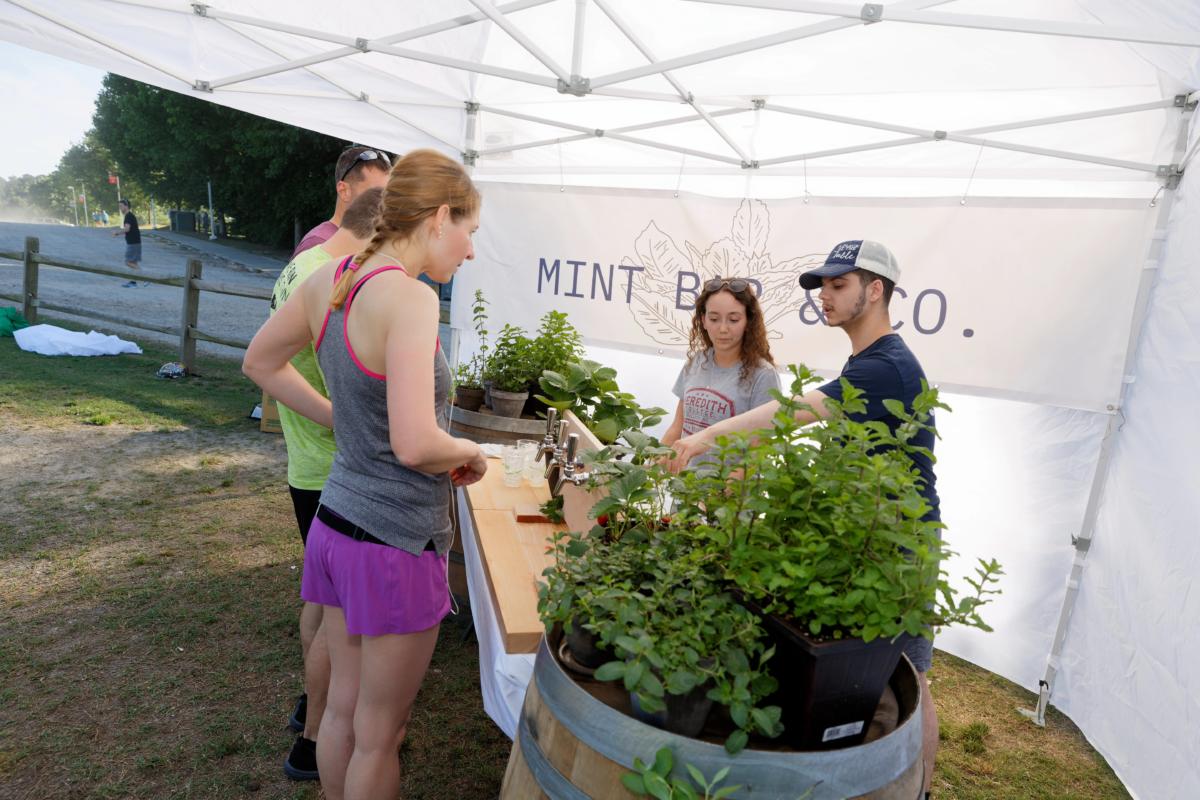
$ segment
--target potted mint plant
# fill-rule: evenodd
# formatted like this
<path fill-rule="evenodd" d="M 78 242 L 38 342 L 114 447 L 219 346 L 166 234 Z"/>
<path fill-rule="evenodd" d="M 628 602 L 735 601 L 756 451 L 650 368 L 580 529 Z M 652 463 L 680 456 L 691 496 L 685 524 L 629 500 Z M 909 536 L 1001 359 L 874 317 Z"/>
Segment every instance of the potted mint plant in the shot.
<path fill-rule="evenodd" d="M 620 442 L 591 453 L 585 458 L 592 488 L 603 488 L 604 495 L 589 512 L 598 522 L 587 532 L 561 533 L 554 541 L 555 564 L 544 572 L 546 582 L 541 586 L 539 609 L 549 631 L 560 624 L 566 635 L 566 649 L 575 664 L 589 660 L 597 680 L 619 681 L 630 694 L 635 717 L 681 735 L 696 736 L 705 724 L 714 703 L 727 708 L 726 746 L 733 753 L 745 746 L 751 732 L 771 737 L 779 733 L 779 708 L 768 708 L 761 702 L 776 686 L 765 666 L 772 655 L 759 619 L 732 598 L 723 580 L 722 557 L 699 548 L 687 531 L 674 526 L 668 492 L 678 481 L 659 462 L 669 450 L 643 431 L 627 430 Z"/>
<path fill-rule="evenodd" d="M 917 397 L 909 414 L 899 402 L 887 401 L 888 410 L 903 421 L 894 435 L 882 422 L 856 422 L 851 416 L 865 409 L 862 393 L 843 380 L 843 402 L 828 401 L 832 413 L 822 424 L 801 426 L 793 416 L 803 405 L 784 396 L 771 430 L 723 439 L 717 451 L 718 466 L 712 473 L 686 474 L 677 493 L 679 523 L 707 542 L 703 547 L 725 555 L 725 577 L 745 604 L 761 613 L 778 652 L 771 665 L 781 679 L 781 692 L 773 699 L 782 706 L 786 740 L 806 750 L 860 742 L 883 687 L 899 659 L 903 636 L 931 636 L 932 627 L 959 623 L 990 631 L 979 615 L 1001 573 L 998 563 L 981 561 L 969 597 L 958 598 L 941 565 L 951 553 L 941 540 L 941 523 L 922 520 L 929 510 L 909 455 L 918 451 L 911 439 L 927 425 L 933 408 L 946 408 L 929 388 Z M 794 367 L 791 397 L 799 398 L 814 378 L 807 369 Z"/>
<path fill-rule="evenodd" d="M 509 324 L 503 327 L 485 368 L 484 378 L 491 381 L 490 398 L 492 410 L 499 416 L 520 417 L 528 396 L 528 386 L 536 376 L 536 365 L 533 355 L 533 342 L 519 327 Z"/>
<path fill-rule="evenodd" d="M 483 374 L 489 351 L 486 308 L 487 303 L 481 290 L 476 289 L 472 309 L 472 322 L 479 344 L 479 350 L 468 360 L 458 364 L 455 374 L 455 405 L 469 411 L 477 411 L 484 401 Z"/>
<path fill-rule="evenodd" d="M 581 335 L 570 322 L 566 313 L 552 310 L 543 315 L 533 339 L 531 354 L 534 364 L 534 377 L 527 388 L 531 395 L 523 413 L 528 416 L 543 416 L 547 405 L 535 395 L 539 389 L 539 379 L 546 370 L 557 372 L 562 371 L 568 363 L 578 361 L 583 358 L 584 352 Z"/>
<path fill-rule="evenodd" d="M 664 409 L 653 407 L 641 407 L 632 394 L 620 391 L 616 379 L 616 370 L 591 360 L 583 359 L 567 363 L 562 370 L 545 370 L 538 381 L 542 393 L 536 397 L 548 406 L 562 411 L 571 410 L 604 443 L 613 443 L 622 432 L 630 429 L 637 430 L 658 424 L 666 413 Z"/>

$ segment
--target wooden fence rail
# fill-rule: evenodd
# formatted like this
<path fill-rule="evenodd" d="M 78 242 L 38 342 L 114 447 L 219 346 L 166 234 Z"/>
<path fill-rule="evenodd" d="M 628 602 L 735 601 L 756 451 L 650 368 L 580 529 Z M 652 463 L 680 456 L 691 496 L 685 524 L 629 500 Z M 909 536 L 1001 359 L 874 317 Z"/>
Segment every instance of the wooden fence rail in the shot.
<path fill-rule="evenodd" d="M 20 297 L 0 293 L 0 298 L 23 304 L 23 315 L 31 324 L 36 323 L 39 308 L 155 332 L 178 335 L 180 343 L 180 362 L 191 372 L 195 368 L 196 341 L 206 341 L 246 350 L 250 341 L 221 336 L 198 328 L 200 292 L 206 292 L 265 300 L 270 300 L 271 290 L 202 279 L 202 262 L 197 258 L 187 259 L 183 277 L 161 278 L 136 274 L 137 280 L 162 285 L 181 287 L 183 291 L 180 323 L 178 327 L 163 326 L 87 309 L 81 309 L 44 302 L 38 296 L 39 265 L 44 265 L 125 279 L 131 279 L 130 271 L 89 264 L 68 259 L 44 255 L 40 251 L 40 243 L 37 237 L 26 237 L 24 251 L 0 251 L 0 257 L 22 262 L 24 272 L 23 291 Z"/>

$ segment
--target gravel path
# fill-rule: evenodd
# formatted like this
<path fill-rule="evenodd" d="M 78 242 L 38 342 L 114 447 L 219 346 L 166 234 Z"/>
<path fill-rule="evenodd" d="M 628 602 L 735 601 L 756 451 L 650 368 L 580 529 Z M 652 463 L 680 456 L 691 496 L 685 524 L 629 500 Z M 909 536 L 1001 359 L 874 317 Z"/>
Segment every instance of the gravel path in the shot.
<path fill-rule="evenodd" d="M 142 283 L 132 288 L 123 288 L 124 279 L 42 265 L 39 272 L 39 296 L 44 302 L 96 311 L 164 326 L 179 326 L 183 296 L 181 288 Z M 250 253 L 215 242 L 160 231 L 143 233 L 142 273 L 155 277 L 182 277 L 188 258 L 201 258 L 204 277 L 211 280 L 270 289 L 288 256 Z M 124 242 L 109 229 L 76 228 L 71 226 L 0 222 L 0 251 L 21 251 L 27 236 L 38 237 L 42 254 L 123 270 Z M 216 335 L 249 340 L 267 316 L 267 301 L 203 292 L 200 300 L 198 328 Z M 72 320 L 139 343 L 154 342 L 177 345 L 179 338 L 83 318 Z M 0 294 L 21 296 L 23 273 L 20 262 L 0 258 Z M 240 359 L 242 350 L 200 341 L 198 349 L 200 353 Z M 61 318 L 61 312 L 47 312 Z"/>

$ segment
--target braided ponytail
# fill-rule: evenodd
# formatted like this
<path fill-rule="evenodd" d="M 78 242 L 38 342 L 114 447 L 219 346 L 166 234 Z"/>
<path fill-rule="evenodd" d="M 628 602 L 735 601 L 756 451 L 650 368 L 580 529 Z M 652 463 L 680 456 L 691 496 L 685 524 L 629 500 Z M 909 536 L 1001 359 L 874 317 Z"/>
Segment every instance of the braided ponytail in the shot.
<path fill-rule="evenodd" d="M 448 205 L 452 220 L 456 222 L 477 212 L 480 205 L 480 196 L 467 173 L 459 163 L 434 150 L 420 149 L 411 152 L 396 162 L 392 169 L 382 199 L 374 233 L 365 249 L 354 257 L 336 283 L 330 298 L 330 309 L 337 310 L 342 307 L 355 281 L 355 270 L 390 241 L 406 239 L 414 234 L 424 220 L 435 215 L 442 205 Z"/>

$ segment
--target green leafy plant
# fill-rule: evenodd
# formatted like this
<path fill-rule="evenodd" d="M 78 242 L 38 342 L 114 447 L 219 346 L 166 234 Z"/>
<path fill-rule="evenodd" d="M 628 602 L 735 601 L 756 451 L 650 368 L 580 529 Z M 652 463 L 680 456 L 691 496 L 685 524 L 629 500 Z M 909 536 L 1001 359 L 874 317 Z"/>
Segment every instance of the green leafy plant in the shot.
<path fill-rule="evenodd" d="M 932 637 L 931 626 L 958 624 L 990 630 L 978 612 L 998 591 L 993 587 L 1002 571 L 998 562 L 980 560 L 975 577 L 968 579 L 974 594 L 959 599 L 941 566 L 952 553 L 941 540 L 941 523 L 922 519 L 930 510 L 910 456 L 931 453 L 911 443 L 917 432 L 930 429 L 928 420 L 934 408 L 947 408 L 928 387 L 915 398 L 911 414 L 897 401 L 884 401 L 889 411 L 902 421 L 894 435 L 882 421 L 855 422 L 852 416 L 866 410 L 862 392 L 843 380 L 843 401 L 827 403 L 832 412 L 823 424 L 804 426 L 795 420 L 795 411 L 809 408 L 797 399 L 815 379 L 805 367 L 794 367 L 791 396 L 780 395 L 781 406 L 769 432 L 729 437 L 718 443 L 718 468 L 711 473 L 686 475 L 678 494 L 684 525 L 709 542 L 708 548 L 726 555 L 726 576 L 742 593 L 768 611 L 792 619 L 817 637 L 894 638 L 903 633 Z"/>
<path fill-rule="evenodd" d="M 742 787 L 738 785 L 716 788 L 728 777 L 729 767 L 723 767 L 709 781 L 702 772 L 690 763 L 683 764 L 692 781 L 671 775 L 674 765 L 674 757 L 668 746 L 658 750 L 652 763 L 647 764 L 634 757 L 634 772 L 623 775 L 620 782 L 636 796 L 648 796 L 661 800 L 720 800 L 729 796 Z"/>
<path fill-rule="evenodd" d="M 545 502 L 539 506 L 539 511 L 552 523 L 560 523 L 564 522 L 563 510 L 564 500 L 563 495 L 557 495 L 550 498 Z"/>
<path fill-rule="evenodd" d="M 458 365 L 455 375 L 455 385 L 467 388 L 481 388 L 483 384 L 483 374 L 488 360 L 489 346 L 488 338 L 489 332 L 486 327 L 488 317 L 486 309 L 488 304 L 481 290 L 476 289 L 472 309 L 472 325 L 479 343 L 479 349 L 470 359 Z"/>
<path fill-rule="evenodd" d="M 559 371 L 565 369 L 568 363 L 580 360 L 584 353 L 581 335 L 568 320 L 567 313 L 552 310 L 543 315 L 533 341 L 531 357 L 535 365 L 536 373 L 529 390 L 534 391 L 538 388 L 537 381 L 546 370 Z"/>
<path fill-rule="evenodd" d="M 665 531 L 655 536 L 644 552 L 644 573 L 637 589 L 608 599 L 614 626 L 597 625 L 602 643 L 613 647 L 617 658 L 598 667 L 594 677 L 599 680 L 622 681 L 624 688 L 634 694 L 643 711 L 651 713 L 667 710 L 667 695 L 684 696 L 702 692 L 702 696 L 727 707 L 737 728 L 726 741 L 726 749 L 733 754 L 744 748 L 752 731 L 772 738 L 782 732 L 779 707 L 759 708 L 758 704 L 778 687 L 764 666 L 774 652 L 764 644 L 765 637 L 759 618 L 735 601 L 720 583 L 714 557 L 690 549 L 675 536 Z"/>
<path fill-rule="evenodd" d="M 533 340 L 525 336 L 521 328 L 507 323 L 501 331 L 493 351 L 487 361 L 483 376 L 485 380 L 491 380 L 493 390 L 512 392 L 525 392 L 537 374 L 537 365 L 534 360 L 533 347 Z"/>
<path fill-rule="evenodd" d="M 548 406 L 562 411 L 571 410 L 604 443 L 614 442 L 623 431 L 630 429 L 638 430 L 658 424 L 667 411 L 656 407 L 641 407 L 632 394 L 620 391 L 616 379 L 616 370 L 586 359 L 568 363 L 562 371 L 548 370 L 543 372 L 538 382 L 542 392 L 537 398 Z"/>
<path fill-rule="evenodd" d="M 605 493 L 589 512 L 598 522 L 588 533 L 562 533 L 554 541 L 555 566 L 545 570 L 539 608 L 548 629 L 558 622 L 567 631 L 580 624 L 615 658 L 601 665 L 594 674 L 598 680 L 619 681 L 634 695 L 643 711 L 652 714 L 667 709 L 668 696 L 689 697 L 693 703 L 708 700 L 727 706 L 736 728 L 725 744 L 730 753 L 744 748 L 752 732 L 775 737 L 781 732 L 779 707 L 760 708 L 759 703 L 777 687 L 764 666 L 774 652 L 765 645 L 760 620 L 731 597 L 723 583 L 719 554 L 698 549 L 685 531 L 673 530 L 668 489 L 678 480 L 664 469 L 659 459 L 668 452 L 655 438 L 638 431 L 625 431 L 622 441 L 589 455 L 590 486 Z"/>

